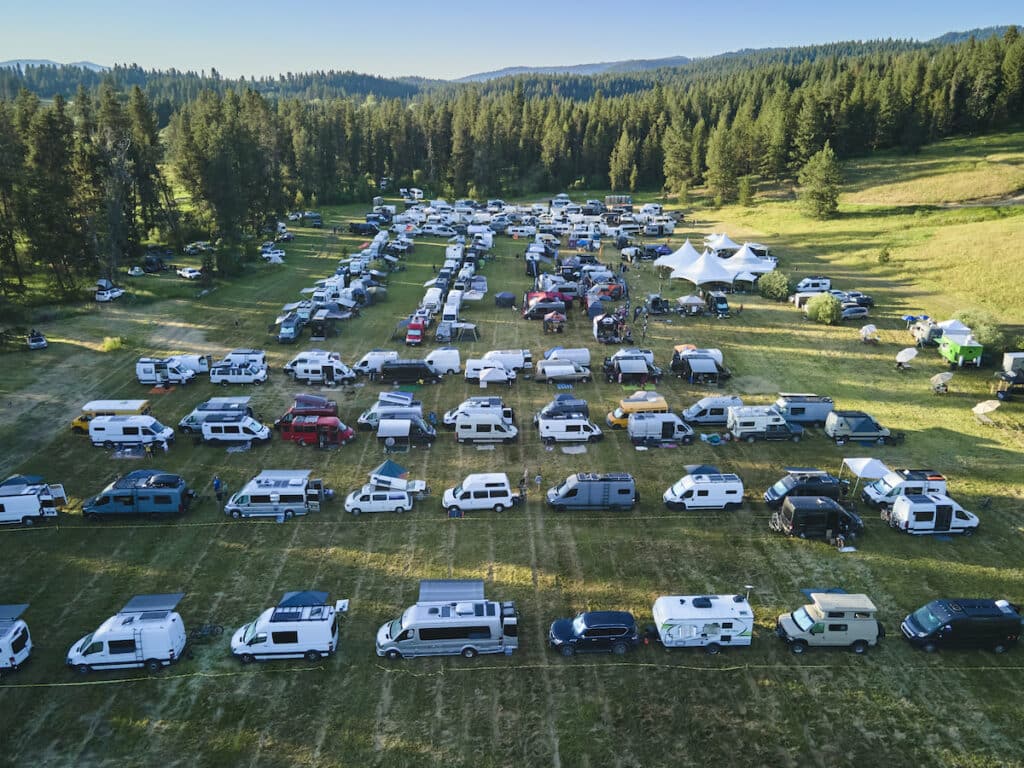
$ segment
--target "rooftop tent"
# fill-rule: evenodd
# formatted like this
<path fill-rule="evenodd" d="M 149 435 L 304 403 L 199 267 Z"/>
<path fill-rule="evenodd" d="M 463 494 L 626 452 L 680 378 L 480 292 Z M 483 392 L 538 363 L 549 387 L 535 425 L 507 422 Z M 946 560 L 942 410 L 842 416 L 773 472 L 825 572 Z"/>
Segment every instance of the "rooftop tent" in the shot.
<path fill-rule="evenodd" d="M 286 592 L 277 607 L 282 608 L 296 608 L 300 607 L 325 605 L 328 598 L 328 592 L 307 590 L 305 591 Z"/>
<path fill-rule="evenodd" d="M 502 292 L 495 295 L 495 306 L 508 308 L 514 305 L 515 301 L 515 296 L 512 292 Z"/>
<path fill-rule="evenodd" d="M 121 610 L 120 613 L 152 612 L 168 612 L 173 610 L 183 598 L 185 593 L 172 593 L 168 594 L 137 595 L 130 599 Z"/>
<path fill-rule="evenodd" d="M 371 476 L 375 475 L 393 478 L 404 478 L 410 473 L 405 468 L 395 462 L 390 460 L 386 460 L 370 472 Z"/>
<path fill-rule="evenodd" d="M 700 257 L 699 253 L 693 246 L 688 237 L 682 246 L 672 253 L 660 257 L 653 262 L 655 267 L 668 267 L 674 270 L 694 262 Z"/>
<path fill-rule="evenodd" d="M 687 266 L 673 270 L 670 277 L 688 280 L 698 286 L 715 283 L 724 283 L 731 284 L 733 280 L 733 274 L 724 264 L 722 260 L 712 255 L 709 251 L 705 251 L 696 261 Z"/>

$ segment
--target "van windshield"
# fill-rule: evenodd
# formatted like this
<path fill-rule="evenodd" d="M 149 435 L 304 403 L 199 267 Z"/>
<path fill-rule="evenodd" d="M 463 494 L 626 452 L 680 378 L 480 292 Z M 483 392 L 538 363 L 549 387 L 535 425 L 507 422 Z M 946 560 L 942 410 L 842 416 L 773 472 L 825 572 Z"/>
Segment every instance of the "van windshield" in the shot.
<path fill-rule="evenodd" d="M 86 648 L 91 644 L 93 637 L 93 632 L 85 636 L 77 648 L 77 652 L 81 653 Z"/>
<path fill-rule="evenodd" d="M 926 633 L 930 634 L 940 627 L 944 623 L 942 618 L 936 615 L 929 604 L 914 612 L 912 616 L 913 621 Z"/>
<path fill-rule="evenodd" d="M 242 643 L 247 643 L 251 641 L 255 634 L 256 630 L 256 621 L 251 623 L 247 624 L 243 627 Z"/>
<path fill-rule="evenodd" d="M 403 630 L 402 625 L 402 621 L 400 618 L 392 621 L 388 627 L 388 635 L 391 640 L 399 636 Z"/>
<path fill-rule="evenodd" d="M 625 412 L 621 407 L 617 407 L 613 412 L 613 418 L 620 419 L 625 417 Z"/>
<path fill-rule="evenodd" d="M 889 481 L 888 475 L 870 484 L 870 486 L 884 496 L 890 495 L 894 491 L 896 487 L 895 483 Z"/>
<path fill-rule="evenodd" d="M 808 613 L 805 607 L 801 607 L 791 614 L 794 622 L 801 631 L 808 632 L 814 626 L 815 621 Z"/>
<path fill-rule="evenodd" d="M 794 482 L 792 476 L 787 476 L 773 485 L 771 490 L 777 495 L 781 496 L 786 494 L 793 486 Z"/>
<path fill-rule="evenodd" d="M 152 422 L 151 428 L 154 433 L 158 434 L 163 432 L 167 428 L 163 424 L 158 421 L 154 419 L 153 424 Z"/>

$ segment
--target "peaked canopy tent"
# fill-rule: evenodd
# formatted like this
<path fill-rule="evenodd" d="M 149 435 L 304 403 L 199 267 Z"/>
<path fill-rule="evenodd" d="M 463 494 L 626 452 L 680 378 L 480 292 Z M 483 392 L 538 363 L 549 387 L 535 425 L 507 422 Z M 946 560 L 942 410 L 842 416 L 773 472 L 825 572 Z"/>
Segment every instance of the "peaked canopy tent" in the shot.
<path fill-rule="evenodd" d="M 715 253 L 730 251 L 734 252 L 740 249 L 740 245 L 736 243 L 724 233 L 720 234 L 713 234 L 705 238 L 705 244 L 708 249 Z"/>
<path fill-rule="evenodd" d="M 675 251 L 669 254 L 661 256 L 653 262 L 655 267 L 668 267 L 674 270 L 692 263 L 700 257 L 700 253 L 696 250 L 688 237 L 681 247 Z"/>
<path fill-rule="evenodd" d="M 723 264 L 735 275 L 745 272 L 757 275 L 770 272 L 775 269 L 775 265 L 756 256 L 750 249 L 746 243 L 735 254 L 728 258 L 723 260 Z"/>
<path fill-rule="evenodd" d="M 696 261 L 689 265 L 674 270 L 669 277 L 688 280 L 698 286 L 716 283 L 733 284 L 734 276 L 731 270 L 727 269 L 722 260 L 712 255 L 709 251 L 705 251 Z"/>

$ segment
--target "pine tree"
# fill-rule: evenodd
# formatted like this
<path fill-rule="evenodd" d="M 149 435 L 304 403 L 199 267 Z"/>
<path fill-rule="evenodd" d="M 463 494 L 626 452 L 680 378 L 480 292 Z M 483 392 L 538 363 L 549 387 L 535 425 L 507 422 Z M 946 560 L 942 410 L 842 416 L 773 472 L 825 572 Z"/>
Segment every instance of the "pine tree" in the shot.
<path fill-rule="evenodd" d="M 682 124 L 678 121 L 672 123 L 666 130 L 662 140 L 664 185 L 665 189 L 671 192 L 677 192 L 684 186 L 691 175 L 690 166 L 690 147 L 687 132 Z"/>
<path fill-rule="evenodd" d="M 838 209 L 838 200 L 841 184 L 841 174 L 839 164 L 830 144 L 826 142 L 824 148 L 810 158 L 799 174 L 798 181 L 800 186 L 799 195 L 802 207 L 807 215 L 819 219 L 833 218 Z"/>
<path fill-rule="evenodd" d="M 709 190 L 715 197 L 716 203 L 721 204 L 735 201 L 738 194 L 738 182 L 735 150 L 729 128 L 727 115 L 723 113 L 717 126 L 712 132 L 708 141 L 707 158 L 707 182 Z"/>
<path fill-rule="evenodd" d="M 691 176 L 695 183 L 701 183 L 704 177 L 707 148 L 707 137 L 706 124 L 703 118 L 700 118 L 694 126 L 690 143 L 691 151 L 691 160 L 690 164 Z"/>
<path fill-rule="evenodd" d="M 609 180 L 612 191 L 618 191 L 630 188 L 630 178 L 635 166 L 634 160 L 636 152 L 636 145 L 626 129 L 623 129 L 612 153 L 609 160 Z"/>

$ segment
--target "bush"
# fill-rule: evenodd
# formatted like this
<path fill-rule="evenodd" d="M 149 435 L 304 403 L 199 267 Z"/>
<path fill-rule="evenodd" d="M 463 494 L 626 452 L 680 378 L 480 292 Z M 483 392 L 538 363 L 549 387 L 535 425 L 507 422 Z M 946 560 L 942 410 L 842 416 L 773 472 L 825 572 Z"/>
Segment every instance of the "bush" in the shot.
<path fill-rule="evenodd" d="M 104 352 L 113 352 L 122 349 L 124 345 L 124 339 L 121 337 L 105 337 L 100 348 Z"/>
<path fill-rule="evenodd" d="M 881 265 L 885 265 L 890 263 L 891 259 L 891 255 L 889 249 L 884 246 L 879 252 L 877 256 L 877 263 Z"/>
<path fill-rule="evenodd" d="M 1002 351 L 1006 345 L 1006 336 L 993 316 L 985 310 L 977 309 L 960 310 L 954 314 L 954 318 L 970 327 L 976 340 L 989 351 Z"/>
<path fill-rule="evenodd" d="M 758 281 L 758 286 L 761 296 L 768 299 L 776 301 L 786 301 L 792 291 L 792 285 L 787 275 L 779 270 L 775 270 L 762 276 Z"/>
<path fill-rule="evenodd" d="M 809 300 L 806 307 L 806 312 L 809 319 L 822 324 L 831 325 L 836 325 L 840 323 L 842 315 L 842 304 L 836 297 L 828 293 L 823 293 Z"/>

